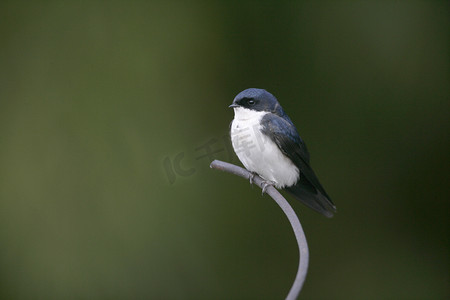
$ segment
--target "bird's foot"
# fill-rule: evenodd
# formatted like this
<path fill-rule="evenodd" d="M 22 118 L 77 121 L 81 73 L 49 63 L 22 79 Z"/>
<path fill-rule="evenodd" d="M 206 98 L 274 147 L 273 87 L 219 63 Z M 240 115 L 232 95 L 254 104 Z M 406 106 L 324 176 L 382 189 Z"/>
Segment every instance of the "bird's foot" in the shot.
<path fill-rule="evenodd" d="M 267 180 L 265 180 L 264 182 L 263 180 L 262 187 L 262 196 L 265 192 L 266 194 L 266 189 L 270 186 L 274 186 L 275 182 Z"/>
<path fill-rule="evenodd" d="M 249 181 L 252 186 L 254 182 L 253 183 L 254 177 L 258 174 L 255 172 L 251 172 L 251 175 L 249 177 Z"/>

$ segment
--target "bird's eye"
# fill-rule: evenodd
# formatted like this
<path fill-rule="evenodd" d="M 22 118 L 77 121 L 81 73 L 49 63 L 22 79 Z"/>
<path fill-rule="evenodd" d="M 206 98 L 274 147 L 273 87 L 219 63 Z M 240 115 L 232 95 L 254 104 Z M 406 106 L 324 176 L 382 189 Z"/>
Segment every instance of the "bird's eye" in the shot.
<path fill-rule="evenodd" d="M 248 104 L 250 105 L 254 105 L 255 103 L 255 101 L 253 100 L 248 100 Z"/>

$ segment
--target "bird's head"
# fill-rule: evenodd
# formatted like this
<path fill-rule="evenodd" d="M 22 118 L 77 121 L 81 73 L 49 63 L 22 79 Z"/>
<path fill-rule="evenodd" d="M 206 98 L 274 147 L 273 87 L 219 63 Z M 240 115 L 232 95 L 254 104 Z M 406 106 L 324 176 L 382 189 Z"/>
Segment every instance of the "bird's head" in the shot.
<path fill-rule="evenodd" d="M 260 112 L 268 112 L 277 114 L 281 115 L 284 114 L 283 110 L 275 97 L 270 93 L 263 89 L 253 88 L 249 88 L 239 93 L 234 99 L 232 104 L 228 107 L 237 109 L 242 108 L 249 110 Z"/>

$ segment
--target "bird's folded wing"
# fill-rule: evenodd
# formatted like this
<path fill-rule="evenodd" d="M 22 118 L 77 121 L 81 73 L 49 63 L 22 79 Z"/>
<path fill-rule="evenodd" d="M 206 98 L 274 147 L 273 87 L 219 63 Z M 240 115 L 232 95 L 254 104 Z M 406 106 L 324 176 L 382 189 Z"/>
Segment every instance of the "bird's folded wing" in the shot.
<path fill-rule="evenodd" d="M 330 210 L 335 211 L 335 207 L 330 198 L 325 191 L 311 167 L 309 163 L 309 153 L 305 144 L 299 135 L 295 127 L 289 119 L 288 117 L 284 118 L 270 113 L 265 115 L 261 121 L 262 126 L 261 131 L 267 136 L 273 140 L 283 154 L 285 155 L 296 165 L 300 172 L 300 177 L 304 177 L 299 182 L 303 187 L 309 189 L 313 194 L 314 187 L 321 195 L 317 200 L 323 204 L 329 206 Z"/>

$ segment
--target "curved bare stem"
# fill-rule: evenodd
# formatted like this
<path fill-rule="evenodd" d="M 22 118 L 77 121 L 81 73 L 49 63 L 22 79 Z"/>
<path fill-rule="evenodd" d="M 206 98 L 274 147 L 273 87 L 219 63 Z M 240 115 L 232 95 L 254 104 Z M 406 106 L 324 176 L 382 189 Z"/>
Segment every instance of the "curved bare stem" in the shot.
<path fill-rule="evenodd" d="M 307 274 L 309 259 L 309 251 L 305 235 L 300 222 L 294 211 L 285 198 L 279 193 L 277 189 L 270 185 L 265 187 L 265 192 L 275 200 L 287 217 L 293 229 L 298 245 L 300 258 L 299 259 L 299 264 L 297 274 L 293 284 L 285 300 L 294 300 L 298 297 L 303 285 Z M 214 160 L 210 165 L 211 168 L 223 171 L 248 179 L 252 178 L 252 181 L 262 189 L 264 188 L 265 182 L 261 177 L 252 173 L 245 169 L 235 165 L 218 160 Z"/>

